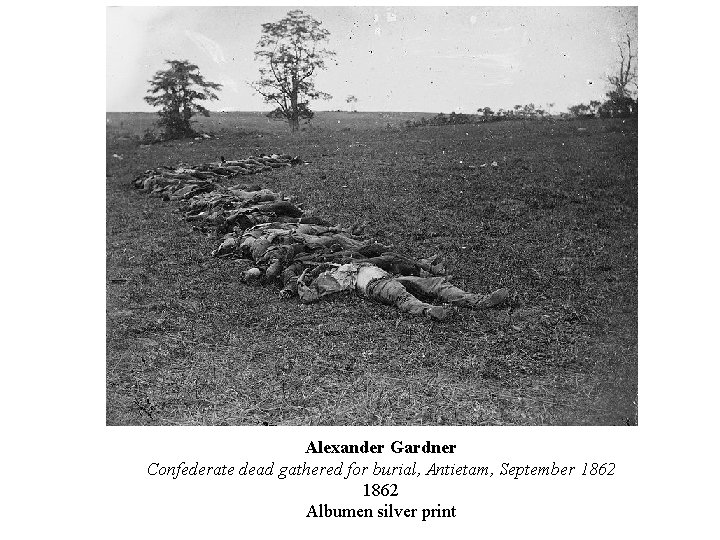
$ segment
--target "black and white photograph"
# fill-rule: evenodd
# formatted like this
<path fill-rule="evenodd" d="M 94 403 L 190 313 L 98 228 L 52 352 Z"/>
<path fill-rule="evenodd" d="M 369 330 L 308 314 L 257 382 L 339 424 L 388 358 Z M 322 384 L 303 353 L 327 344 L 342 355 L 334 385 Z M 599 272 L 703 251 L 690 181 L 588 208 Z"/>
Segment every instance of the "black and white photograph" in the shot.
<path fill-rule="evenodd" d="M 711 537 L 715 527 L 717 332 L 717 219 L 715 17 L 702 3 L 632 2 L 640 5 L 306 5 L 161 5 L 153 0 L 130 6 L 83 2 L 11 4 L 4 11 L 4 137 L 3 422 L 3 538 L 82 539 L 344 538 L 670 539 Z M 641 57 L 643 110 L 639 112 Z"/>
<path fill-rule="evenodd" d="M 453 426 L 638 425 L 638 11 L 636 7 L 236 7 L 111 7 L 107 8 L 106 222 L 106 424 L 110 426 Z"/>

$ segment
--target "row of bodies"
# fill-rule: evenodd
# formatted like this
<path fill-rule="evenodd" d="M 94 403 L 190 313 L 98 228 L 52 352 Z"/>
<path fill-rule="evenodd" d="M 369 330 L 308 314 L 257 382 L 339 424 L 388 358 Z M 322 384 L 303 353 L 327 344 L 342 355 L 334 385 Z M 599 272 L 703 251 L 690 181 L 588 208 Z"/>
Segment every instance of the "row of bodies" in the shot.
<path fill-rule="evenodd" d="M 212 253 L 215 257 L 249 259 L 254 265 L 242 274 L 242 280 L 279 284 L 283 296 L 297 296 L 305 303 L 315 302 L 326 296 L 347 292 L 355 292 L 373 300 L 392 305 L 405 312 L 438 320 L 446 319 L 451 313 L 451 305 L 476 309 L 491 307 L 505 301 L 509 292 L 504 288 L 486 296 L 465 292 L 449 283 L 444 266 L 438 263 L 437 258 L 415 259 L 405 256 L 363 234 L 360 228 L 342 228 L 307 212 L 285 195 L 254 184 L 225 185 L 221 183 L 252 170 L 258 172 L 268 169 L 298 165 L 302 160 L 286 155 L 275 154 L 257 158 L 209 163 L 194 166 L 160 167 L 146 171 L 133 180 L 134 186 L 156 196 L 179 202 L 179 210 L 187 221 L 204 232 L 213 228 L 222 241 Z M 418 297 L 437 300 L 445 304 L 438 306 L 422 301 Z"/>

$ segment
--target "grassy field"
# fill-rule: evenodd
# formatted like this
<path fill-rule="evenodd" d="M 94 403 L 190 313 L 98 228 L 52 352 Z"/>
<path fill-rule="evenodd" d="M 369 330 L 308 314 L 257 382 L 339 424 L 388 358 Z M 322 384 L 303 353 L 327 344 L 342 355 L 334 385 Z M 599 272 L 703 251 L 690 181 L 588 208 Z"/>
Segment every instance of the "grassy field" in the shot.
<path fill-rule="evenodd" d="M 336 131 L 402 128 L 407 120 L 418 120 L 423 117 L 430 119 L 435 113 L 409 112 L 378 112 L 374 113 L 321 112 L 310 123 L 302 126 L 304 132 Z M 214 112 L 208 117 L 196 116 L 195 130 L 201 132 L 214 133 L 231 132 L 228 134 L 270 133 L 281 135 L 288 131 L 286 123 L 268 119 L 263 112 Z M 126 137 L 130 138 L 142 135 L 146 129 L 155 129 L 156 113 L 106 113 L 107 138 L 114 139 Z"/>
<path fill-rule="evenodd" d="M 296 134 L 257 113 L 215 113 L 197 126 L 218 138 L 141 146 L 137 139 L 153 122 L 152 114 L 108 113 L 107 122 L 107 424 L 322 425 L 478 425 L 637 424 L 637 123 L 617 120 L 502 123 L 403 129 L 404 122 L 429 113 L 319 113 L 311 128 Z M 299 154 L 308 164 L 254 176 L 252 180 L 293 196 L 317 214 L 344 225 L 366 220 L 369 232 L 406 253 L 421 257 L 440 252 L 459 286 L 480 293 L 507 286 L 513 295 L 510 307 L 482 312 L 459 311 L 450 322 L 435 323 L 351 296 L 307 306 L 278 296 L 278 289 L 240 284 L 243 262 L 214 259 L 209 255 L 217 240 L 196 232 L 175 213 L 176 204 L 149 197 L 129 187 L 132 176 L 154 166 L 252 155 L 262 152 Z"/>

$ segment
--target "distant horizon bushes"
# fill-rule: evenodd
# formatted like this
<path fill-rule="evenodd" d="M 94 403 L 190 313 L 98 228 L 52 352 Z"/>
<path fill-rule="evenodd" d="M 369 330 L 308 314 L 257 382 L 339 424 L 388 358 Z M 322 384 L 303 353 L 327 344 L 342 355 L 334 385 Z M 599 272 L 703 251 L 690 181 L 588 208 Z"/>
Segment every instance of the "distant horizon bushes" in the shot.
<path fill-rule="evenodd" d="M 510 109 L 501 108 L 495 111 L 488 107 L 478 108 L 477 113 L 469 114 L 452 112 L 447 114 L 441 112 L 430 118 L 423 117 L 418 120 L 407 120 L 404 125 L 409 129 L 425 126 L 433 126 L 471 124 L 481 124 L 489 122 L 528 120 L 536 121 L 549 120 L 566 120 L 574 118 L 624 118 L 637 116 L 638 106 L 638 100 L 627 96 L 615 96 L 611 91 L 606 102 L 593 100 L 586 104 L 579 104 L 568 107 L 568 111 L 554 114 L 545 109 L 539 108 L 532 103 L 524 105 L 516 105 Z M 547 103 L 549 109 L 554 108 L 554 103 Z"/>

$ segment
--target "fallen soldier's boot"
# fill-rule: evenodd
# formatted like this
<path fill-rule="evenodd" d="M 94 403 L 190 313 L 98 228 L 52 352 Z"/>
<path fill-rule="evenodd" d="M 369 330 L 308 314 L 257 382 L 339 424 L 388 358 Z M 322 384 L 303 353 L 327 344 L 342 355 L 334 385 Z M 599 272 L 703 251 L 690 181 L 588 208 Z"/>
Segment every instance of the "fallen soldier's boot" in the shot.
<path fill-rule="evenodd" d="M 493 307 L 501 304 L 506 301 L 509 296 L 509 290 L 506 288 L 502 288 L 495 291 L 488 296 L 484 301 L 487 307 Z"/>

